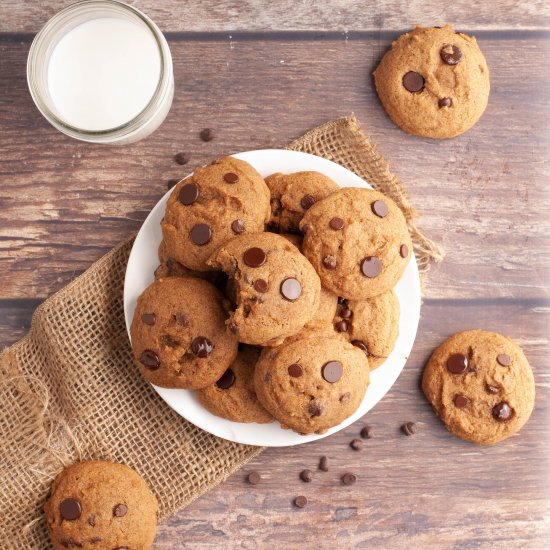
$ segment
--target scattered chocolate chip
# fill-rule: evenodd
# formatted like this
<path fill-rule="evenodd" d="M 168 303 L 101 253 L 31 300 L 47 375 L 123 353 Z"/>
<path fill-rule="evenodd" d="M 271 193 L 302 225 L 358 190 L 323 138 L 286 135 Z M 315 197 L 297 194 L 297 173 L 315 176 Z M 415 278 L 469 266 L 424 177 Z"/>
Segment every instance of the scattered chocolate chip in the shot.
<path fill-rule="evenodd" d="M 412 93 L 421 92 L 424 87 L 424 78 L 419 73 L 412 71 L 408 71 L 404 76 L 402 80 L 403 85 L 407 91 Z"/>
<path fill-rule="evenodd" d="M 254 283 L 253 285 L 255 290 L 260 293 L 266 293 L 268 290 L 268 282 L 262 279 L 257 279 Z"/>
<path fill-rule="evenodd" d="M 230 173 L 225 173 L 223 177 L 225 182 L 230 184 L 234 184 L 238 182 L 239 181 L 239 177 L 236 173 L 228 172 Z"/>
<path fill-rule="evenodd" d="M 200 133 L 199 135 L 202 141 L 207 142 L 208 142 L 214 139 L 215 135 L 213 130 L 209 128 L 204 128 Z"/>
<path fill-rule="evenodd" d="M 172 315 L 172 319 L 173 319 L 175 323 L 183 327 L 188 326 L 189 322 L 187 315 L 183 313 L 177 313 Z"/>
<path fill-rule="evenodd" d="M 302 291 L 302 287 L 300 282 L 294 278 L 287 278 L 281 283 L 280 290 L 281 295 L 288 301 L 293 301 L 297 300 L 300 296 Z"/>
<path fill-rule="evenodd" d="M 143 313 L 141 317 L 142 322 L 147 325 L 151 326 L 155 325 L 156 319 L 156 315 L 153 313 Z"/>
<path fill-rule="evenodd" d="M 307 469 L 304 469 L 300 474 L 300 479 L 305 482 L 311 482 L 313 477 L 312 474 L 311 470 Z"/>
<path fill-rule="evenodd" d="M 254 485 L 258 484 L 261 480 L 261 476 L 258 472 L 254 471 L 248 474 L 247 479 L 250 484 Z"/>
<path fill-rule="evenodd" d="M 309 194 L 305 194 L 301 199 L 300 203 L 301 205 L 304 210 L 308 210 L 316 201 L 315 197 Z"/>
<path fill-rule="evenodd" d="M 243 220 L 237 219 L 231 223 L 231 227 L 232 231 L 236 234 L 242 234 L 245 230 L 245 224 Z"/>
<path fill-rule="evenodd" d="M 343 372 L 343 366 L 341 362 L 337 361 L 328 361 L 322 368 L 322 375 L 325 380 L 330 383 L 335 383 L 341 379 Z"/>
<path fill-rule="evenodd" d="M 294 505 L 299 508 L 303 508 L 307 505 L 308 501 L 307 497 L 306 497 L 302 495 L 298 495 L 294 500 Z"/>
<path fill-rule="evenodd" d="M 319 463 L 319 469 L 326 472 L 327 471 L 329 470 L 329 461 L 327 456 L 322 456 Z"/>
<path fill-rule="evenodd" d="M 486 390 L 488 393 L 496 395 L 497 394 L 500 392 L 500 388 L 497 386 L 489 384 L 486 384 Z"/>
<path fill-rule="evenodd" d="M 350 446 L 353 450 L 358 451 L 362 449 L 363 443 L 360 439 L 354 439 L 350 442 Z"/>
<path fill-rule="evenodd" d="M 194 339 L 191 344 L 191 350 L 194 355 L 200 358 L 205 358 L 209 356 L 213 350 L 214 347 L 211 341 L 205 337 L 199 336 Z"/>
<path fill-rule="evenodd" d="M 250 267 L 256 268 L 262 266 L 266 262 L 267 256 L 265 252 L 261 248 L 253 247 L 246 250 L 243 255 L 243 259 L 246 265 Z"/>
<path fill-rule="evenodd" d="M 181 152 L 174 156 L 174 160 L 180 165 L 184 165 L 188 163 L 190 159 L 190 157 L 187 153 Z"/>
<path fill-rule="evenodd" d="M 450 107 L 452 106 L 452 102 L 451 98 L 442 98 L 438 100 L 438 107 L 441 108 L 445 108 Z"/>
<path fill-rule="evenodd" d="M 321 415 L 322 411 L 320 405 L 316 403 L 312 402 L 308 404 L 308 413 L 313 417 L 317 417 Z"/>
<path fill-rule="evenodd" d="M 409 252 L 407 245 L 403 244 L 402 244 L 399 251 L 400 255 L 402 258 L 406 258 L 408 256 Z"/>
<path fill-rule="evenodd" d="M 467 357 L 459 353 L 457 353 L 450 356 L 447 360 L 446 364 L 447 370 L 453 374 L 462 374 L 467 371 L 468 365 L 468 361 Z"/>
<path fill-rule="evenodd" d="M 387 205 L 384 201 L 380 200 L 376 200 L 371 204 L 371 208 L 374 214 L 379 217 L 383 218 L 388 214 L 389 210 L 389 209 Z"/>
<path fill-rule="evenodd" d="M 346 403 L 350 400 L 351 396 L 350 392 L 346 392 L 340 396 L 339 400 L 342 404 Z"/>
<path fill-rule="evenodd" d="M 343 219 L 339 217 L 334 217 L 330 220 L 329 225 L 333 230 L 340 230 L 344 228 L 345 223 Z"/>
<path fill-rule="evenodd" d="M 340 317 L 344 319 L 348 319 L 352 317 L 353 313 L 352 310 L 346 307 L 344 307 L 340 312 Z"/>
<path fill-rule="evenodd" d="M 337 332 L 347 332 L 348 330 L 348 324 L 346 320 L 340 320 L 334 324 L 334 327 Z"/>
<path fill-rule="evenodd" d="M 509 419 L 512 415 L 512 411 L 509 405 L 505 402 L 501 402 L 494 406 L 492 410 L 492 414 L 495 420 L 500 421 L 505 421 Z"/>
<path fill-rule="evenodd" d="M 411 422 L 407 422 L 401 426 L 401 430 L 405 435 L 410 436 L 416 433 L 416 427 L 415 423 Z"/>
<path fill-rule="evenodd" d="M 124 517 L 127 513 L 128 509 L 126 505 L 121 503 L 122 504 L 117 504 L 113 509 L 113 515 L 116 517 Z"/>
<path fill-rule="evenodd" d="M 367 425 L 362 428 L 360 434 L 363 439 L 368 439 L 372 438 L 372 429 L 371 427 Z"/>
<path fill-rule="evenodd" d="M 366 345 L 363 341 L 355 339 L 356 340 L 352 340 L 351 343 L 352 345 L 358 348 L 365 353 L 366 356 L 369 357 L 369 354 L 368 349 Z"/>
<path fill-rule="evenodd" d="M 366 257 L 366 258 L 362 260 L 360 267 L 363 275 L 368 278 L 374 278 L 379 275 L 382 269 L 381 262 L 376 256 Z"/>
<path fill-rule="evenodd" d="M 222 376 L 216 383 L 217 387 L 224 390 L 228 389 L 234 385 L 236 378 L 234 372 L 229 367 Z"/>
<path fill-rule="evenodd" d="M 357 480 L 357 478 L 356 474 L 350 473 L 349 472 L 342 475 L 341 480 L 341 481 L 344 485 L 349 486 L 355 484 Z"/>
<path fill-rule="evenodd" d="M 499 354 L 497 357 L 497 361 L 501 366 L 506 367 L 510 366 L 512 362 L 512 358 L 509 355 L 505 354 Z"/>
<path fill-rule="evenodd" d="M 328 255 L 330 256 L 325 256 L 322 261 L 324 267 L 329 270 L 334 270 L 337 265 L 336 257 Z"/>
<path fill-rule="evenodd" d="M 440 56 L 443 62 L 449 65 L 455 65 L 459 63 L 462 58 L 462 51 L 457 46 L 451 45 L 445 45 L 440 51 Z"/>
<path fill-rule="evenodd" d="M 80 517 L 82 512 L 82 508 L 79 500 L 72 498 L 66 498 L 60 503 L 59 508 L 60 513 L 62 518 L 66 520 L 75 520 Z"/>
<path fill-rule="evenodd" d="M 466 407 L 469 403 L 470 400 L 465 396 L 463 395 L 456 395 L 454 398 L 454 405 L 458 408 L 462 408 Z"/>
<path fill-rule="evenodd" d="M 168 189 L 172 189 L 180 180 L 176 179 L 171 179 L 167 181 L 167 187 Z"/>
<path fill-rule="evenodd" d="M 188 183 L 181 188 L 179 194 L 179 201 L 184 205 L 190 205 L 194 203 L 198 199 L 199 195 L 199 187 L 192 183 Z"/>
<path fill-rule="evenodd" d="M 95 527 L 96 525 L 96 516 L 93 514 L 87 518 L 87 522 L 90 526 Z"/>
<path fill-rule="evenodd" d="M 196 224 L 191 230 L 190 236 L 193 243 L 199 246 L 205 245 L 210 241 L 212 236 L 212 232 L 209 226 L 201 223 L 202 224 Z"/>
<path fill-rule="evenodd" d="M 288 374 L 292 377 L 297 378 L 302 376 L 303 372 L 302 366 L 296 363 L 291 365 L 288 368 Z"/>
<path fill-rule="evenodd" d="M 160 360 L 156 352 L 149 350 L 144 350 L 140 357 L 140 361 L 147 369 L 152 370 L 157 370 L 160 366 Z"/>

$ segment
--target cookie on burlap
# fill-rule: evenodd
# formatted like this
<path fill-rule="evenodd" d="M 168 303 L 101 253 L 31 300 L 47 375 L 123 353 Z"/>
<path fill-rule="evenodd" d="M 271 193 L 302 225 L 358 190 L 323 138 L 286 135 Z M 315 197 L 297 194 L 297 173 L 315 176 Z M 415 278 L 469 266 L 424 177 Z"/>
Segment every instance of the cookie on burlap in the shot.
<path fill-rule="evenodd" d="M 56 550 L 84 548 L 84 549 L 113 550 L 122 549 L 145 550 L 150 548 L 155 537 L 157 522 L 157 501 L 140 475 L 126 465 L 104 461 L 86 461 L 65 468 L 54 480 L 51 490 L 51 495 L 44 506 L 47 523 L 53 545 Z"/>
<path fill-rule="evenodd" d="M 275 173 L 267 177 L 265 181 L 271 193 L 271 217 L 268 226 L 270 230 L 283 233 L 299 232 L 299 224 L 305 212 L 316 202 L 328 196 L 339 188 L 338 184 L 320 172 L 312 171 L 305 171 L 288 174 Z"/>
<path fill-rule="evenodd" d="M 284 427 L 288 427 L 301 434 L 322 433 L 330 428 L 339 424 L 355 412 L 363 399 L 369 383 L 369 369 L 368 360 L 364 353 L 337 335 L 329 336 L 327 334 L 311 332 L 302 338 L 292 338 L 277 348 L 264 348 L 255 369 L 255 387 L 259 401 Z"/>
<path fill-rule="evenodd" d="M 433 27 L 424 28 L 417 26 L 414 30 L 399 37 L 384 56 L 374 73 L 375 85 L 382 104 L 393 122 L 409 133 L 432 138 L 451 138 L 468 130 L 478 121 L 487 106 L 490 89 L 489 72 L 486 61 L 475 39 L 462 33 L 456 33 L 450 24 L 441 28 Z"/>
<path fill-rule="evenodd" d="M 369 299 L 361 301 L 351 301 L 340 299 L 334 321 L 335 330 L 343 335 L 354 345 L 363 351 L 369 359 L 369 364 L 371 372 L 385 361 L 392 351 L 398 336 L 399 326 L 400 305 L 396 294 L 391 290 Z"/>
<path fill-rule="evenodd" d="M 238 344 L 235 335 L 228 330 L 225 323 L 228 316 L 229 305 L 218 290 L 207 281 L 189 277 L 170 277 L 153 282 L 138 298 L 131 327 L 131 341 L 135 361 L 144 377 L 152 383 L 161 387 L 198 389 L 209 386 L 218 380 L 235 358 Z"/>
<path fill-rule="evenodd" d="M 195 394 L 200 403 L 210 412 L 217 416 L 238 422 L 244 422 L 269 423 L 273 421 L 272 416 L 259 404 L 254 387 L 254 368 L 260 354 L 260 348 L 249 346 L 243 346 L 243 349 L 239 351 L 235 360 L 215 384 L 201 390 L 197 390 Z"/>
<path fill-rule="evenodd" d="M 482 444 L 494 444 L 513 435 L 526 423 L 534 407 L 535 388 L 532 370 L 521 348 L 506 336 L 482 330 L 471 330 L 456 334 L 444 342 L 434 351 L 425 368 L 422 383 L 423 390 L 435 411 L 451 433 L 463 439 Z"/>
<path fill-rule="evenodd" d="M 168 200 L 164 217 L 161 223 L 163 235 L 169 257 L 188 268 L 199 271 L 206 271 L 211 268 L 205 262 L 221 245 L 238 235 L 264 231 L 264 225 L 270 218 L 269 190 L 260 174 L 249 164 L 233 157 L 224 157 L 205 167 L 197 168 L 191 176 L 178 183 L 174 188 Z"/>
<path fill-rule="evenodd" d="M 300 224 L 304 237 L 302 247 L 303 252 L 313 265 L 320 277 L 323 286 L 338 296 L 352 300 L 364 300 L 392 289 L 401 277 L 411 257 L 412 245 L 405 218 L 397 205 L 387 196 L 377 191 L 360 188 L 343 188 L 315 204 L 308 210 Z"/>
<path fill-rule="evenodd" d="M 236 308 L 231 314 L 228 324 L 229 328 L 236 334 L 240 342 L 256 345 L 276 345 L 285 338 L 298 332 L 314 315 L 319 305 L 320 295 L 320 280 L 312 266 L 293 244 L 283 237 L 272 233 L 244 234 L 230 241 L 220 248 L 209 260 L 209 265 L 214 268 L 221 269 L 228 274 Z"/>

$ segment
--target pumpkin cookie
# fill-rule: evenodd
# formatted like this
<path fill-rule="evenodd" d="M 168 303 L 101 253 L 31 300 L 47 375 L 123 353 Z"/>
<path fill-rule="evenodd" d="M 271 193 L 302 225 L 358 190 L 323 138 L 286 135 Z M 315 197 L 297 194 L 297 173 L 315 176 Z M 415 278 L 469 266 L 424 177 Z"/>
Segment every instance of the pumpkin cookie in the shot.
<path fill-rule="evenodd" d="M 440 28 L 434 27 L 424 28 L 417 26 L 414 30 L 399 37 L 385 55 L 374 73 L 375 85 L 382 104 L 393 122 L 409 133 L 432 138 L 450 138 L 463 133 L 472 127 L 482 115 L 487 105 L 490 90 L 489 73 L 486 61 L 475 39 L 462 33 L 455 33 L 451 24 Z"/>
<path fill-rule="evenodd" d="M 435 411 L 451 433 L 463 439 L 482 444 L 493 444 L 512 436 L 526 423 L 534 407 L 535 388 L 532 370 L 521 348 L 511 340 L 499 334 L 481 330 L 472 330 L 456 334 L 441 344 L 433 353 L 425 368 L 422 383 L 423 390 Z"/>

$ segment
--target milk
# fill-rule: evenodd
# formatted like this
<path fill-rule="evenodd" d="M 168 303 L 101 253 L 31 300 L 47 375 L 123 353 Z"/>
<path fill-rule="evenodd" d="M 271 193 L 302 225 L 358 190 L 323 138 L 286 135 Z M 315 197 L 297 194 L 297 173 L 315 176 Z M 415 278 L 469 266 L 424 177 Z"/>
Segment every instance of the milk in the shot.
<path fill-rule="evenodd" d="M 144 26 L 126 19 L 111 17 L 100 17 L 82 23 L 67 32 L 55 45 L 49 60 L 47 72 L 48 89 L 51 101 L 58 117 L 68 124 L 83 130 L 92 131 L 107 130 L 128 122 L 138 115 L 150 101 L 159 83 L 161 68 L 161 56 L 153 34 Z"/>

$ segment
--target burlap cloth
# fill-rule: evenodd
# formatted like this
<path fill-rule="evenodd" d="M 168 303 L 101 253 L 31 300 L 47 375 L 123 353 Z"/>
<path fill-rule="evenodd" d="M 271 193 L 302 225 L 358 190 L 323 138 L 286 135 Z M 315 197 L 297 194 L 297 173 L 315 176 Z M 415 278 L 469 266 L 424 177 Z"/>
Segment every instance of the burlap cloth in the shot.
<path fill-rule="evenodd" d="M 235 444 L 213 436 L 181 418 L 162 401 L 133 365 L 123 315 L 123 285 L 126 263 L 132 244 L 132 238 L 109 252 L 70 284 L 44 302 L 34 313 L 31 328 L 27 336 L 3 352 L 0 359 L 0 547 L 25 550 L 51 548 L 41 510 L 53 477 L 65 466 L 81 459 L 99 458 L 123 462 L 139 471 L 160 500 L 160 520 L 170 515 L 222 481 L 246 462 L 260 453 L 262 448 Z M 413 223 L 414 213 L 402 183 L 390 172 L 387 164 L 361 131 L 356 119 L 352 116 L 330 122 L 309 132 L 289 145 L 289 149 L 311 153 L 330 159 L 351 170 L 394 199 L 402 209 L 408 221 L 420 270 L 425 273 L 431 261 L 443 258 L 440 249 L 420 233 Z"/>

